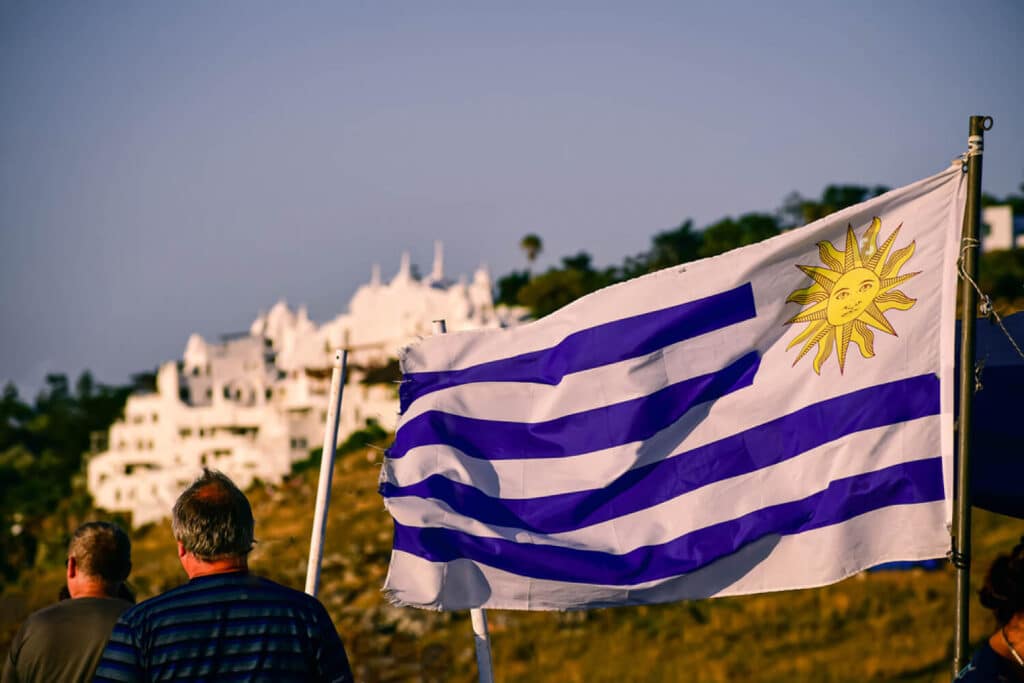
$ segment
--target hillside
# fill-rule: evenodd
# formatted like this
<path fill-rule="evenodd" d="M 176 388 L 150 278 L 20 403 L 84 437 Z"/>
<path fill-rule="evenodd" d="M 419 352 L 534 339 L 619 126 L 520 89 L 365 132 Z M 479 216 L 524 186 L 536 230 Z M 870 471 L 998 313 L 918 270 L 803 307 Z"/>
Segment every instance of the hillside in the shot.
<path fill-rule="evenodd" d="M 573 613 L 489 612 L 495 668 L 498 681 L 795 681 L 948 681 L 954 577 L 948 570 L 868 573 L 822 589 L 648 607 L 608 609 Z M 341 456 L 337 464 L 325 548 L 321 596 L 336 623 L 361 681 L 473 681 L 476 673 L 468 613 L 438 613 L 388 606 L 379 590 L 386 572 L 391 540 L 390 522 L 375 491 L 382 452 L 373 447 Z M 278 486 L 250 490 L 256 514 L 258 544 L 252 556 L 253 570 L 297 588 L 303 587 L 317 473 L 311 469 Z M 185 581 L 167 522 L 140 530 L 135 538 L 132 584 L 142 599 Z M 62 583 L 62 567 L 55 566 L 5 589 L 0 598 L 0 613 L 6 617 L 0 635 L 0 648 L 5 652 L 14 628 L 27 612 L 51 601 Z M 990 560 L 1024 533 L 1024 522 L 976 510 L 974 583 L 979 583 Z M 991 627 L 990 617 L 973 603 L 971 641 L 980 641 Z"/>

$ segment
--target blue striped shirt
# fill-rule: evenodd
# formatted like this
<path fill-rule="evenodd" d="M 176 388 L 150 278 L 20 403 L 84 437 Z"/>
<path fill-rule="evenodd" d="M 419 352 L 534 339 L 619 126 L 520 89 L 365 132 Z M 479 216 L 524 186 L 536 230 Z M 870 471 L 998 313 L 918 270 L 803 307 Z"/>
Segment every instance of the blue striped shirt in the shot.
<path fill-rule="evenodd" d="M 326 610 L 316 599 L 271 581 L 244 572 L 209 575 L 192 579 L 187 584 L 144 602 L 125 612 L 116 624 L 93 680 L 122 682 L 191 680 L 278 681 L 326 681 L 345 683 L 353 680 L 345 649 Z"/>

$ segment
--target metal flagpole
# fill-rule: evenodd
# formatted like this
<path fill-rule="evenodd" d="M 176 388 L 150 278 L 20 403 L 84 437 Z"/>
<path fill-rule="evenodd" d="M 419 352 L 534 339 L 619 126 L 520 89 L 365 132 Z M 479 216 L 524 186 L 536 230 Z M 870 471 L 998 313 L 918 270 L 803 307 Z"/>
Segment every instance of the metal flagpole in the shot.
<path fill-rule="evenodd" d="M 960 270 L 962 279 L 960 296 L 961 320 L 961 338 L 959 384 L 959 416 L 957 426 L 958 465 L 955 498 L 954 529 L 952 541 L 952 558 L 956 571 L 956 583 L 953 670 L 954 676 L 969 660 L 969 647 L 970 560 L 971 556 L 970 443 L 974 389 L 975 347 L 975 327 L 977 307 L 976 291 L 978 239 L 981 209 L 981 187 L 984 132 L 992 128 L 992 118 L 985 116 L 970 116 L 968 150 L 966 163 L 968 176 L 966 203 L 961 246 Z"/>
<path fill-rule="evenodd" d="M 305 592 L 315 597 L 318 592 L 326 525 L 327 512 L 330 502 L 331 487 L 340 419 L 340 415 L 347 363 L 347 350 L 336 349 L 332 370 L 328 409 L 324 435 L 314 521 L 311 536 L 310 548 L 305 587 Z"/>
<path fill-rule="evenodd" d="M 478 670 L 478 683 L 493 683 L 493 671 L 488 627 L 485 609 L 475 608 L 470 610 Z M 444 319 L 433 321 L 433 334 L 446 334 L 446 323 Z"/>

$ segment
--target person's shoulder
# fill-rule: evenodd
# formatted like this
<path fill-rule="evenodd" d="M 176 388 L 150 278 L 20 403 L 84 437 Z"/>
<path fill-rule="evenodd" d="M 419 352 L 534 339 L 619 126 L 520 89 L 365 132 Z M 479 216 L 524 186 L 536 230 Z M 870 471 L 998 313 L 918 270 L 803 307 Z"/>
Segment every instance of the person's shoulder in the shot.
<path fill-rule="evenodd" d="M 326 614 L 326 610 L 318 599 L 304 592 L 276 582 L 270 579 L 256 575 L 250 575 L 253 582 L 269 594 L 276 596 L 281 601 L 297 607 L 302 607 L 317 614 Z"/>
<path fill-rule="evenodd" d="M 43 608 L 35 612 L 28 617 L 27 622 L 43 623 L 51 621 L 63 621 L 72 615 L 92 613 L 111 614 L 120 614 L 132 607 L 131 603 L 116 597 L 90 597 L 84 598 L 66 599 Z"/>
<path fill-rule="evenodd" d="M 1015 680 L 1007 677 L 1007 664 L 992 648 L 986 641 L 975 652 L 970 661 L 956 676 L 953 683 L 983 683 Z"/>
<path fill-rule="evenodd" d="M 253 574 L 249 574 L 252 582 L 261 589 L 270 593 L 274 593 L 284 598 L 296 601 L 302 603 L 315 603 L 319 604 L 317 600 L 306 593 L 277 582 L 265 577 Z"/>
<path fill-rule="evenodd" d="M 140 621 L 155 613 L 159 613 L 163 608 L 174 605 L 191 591 L 190 586 L 186 583 L 134 604 L 122 614 L 121 621 L 129 623 Z"/>
<path fill-rule="evenodd" d="M 66 611 L 73 599 L 65 599 L 44 607 L 32 613 L 27 617 L 26 622 L 33 622 L 44 621 L 53 618 L 59 618 L 59 615 Z"/>

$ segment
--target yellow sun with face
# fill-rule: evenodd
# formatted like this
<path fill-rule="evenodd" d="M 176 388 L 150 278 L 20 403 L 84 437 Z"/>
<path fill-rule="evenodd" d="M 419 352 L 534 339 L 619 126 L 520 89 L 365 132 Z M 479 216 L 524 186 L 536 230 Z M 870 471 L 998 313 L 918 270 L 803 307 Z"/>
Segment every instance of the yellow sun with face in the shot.
<path fill-rule="evenodd" d="M 917 302 L 894 288 L 920 273 L 916 272 L 900 275 L 899 271 L 914 254 L 915 241 L 893 252 L 893 248 L 902 224 L 896 228 L 879 248 L 877 241 L 882 222 L 877 217 L 872 220 L 859 244 L 851 224 L 847 227 L 845 250 L 839 251 L 828 240 L 817 243 L 820 258 L 825 267 L 797 265 L 813 281 L 809 287 L 794 291 L 785 301 L 809 306 L 785 323 L 807 323 L 807 327 L 788 344 L 787 351 L 802 342 L 803 346 L 793 363 L 794 367 L 813 347 L 818 346 L 813 362 L 814 371 L 820 375 L 822 366 L 836 348 L 840 373 L 844 372 L 848 348 L 851 342 L 856 344 L 864 358 L 874 357 L 874 328 L 896 337 L 896 332 L 884 314 L 890 309 L 908 310 Z"/>

